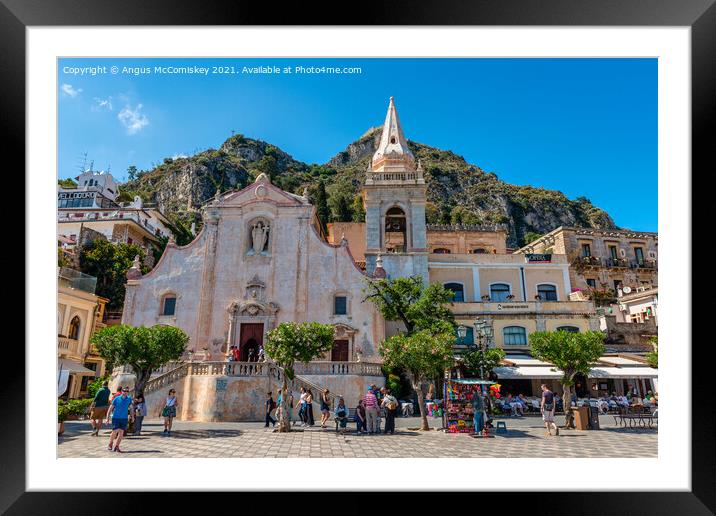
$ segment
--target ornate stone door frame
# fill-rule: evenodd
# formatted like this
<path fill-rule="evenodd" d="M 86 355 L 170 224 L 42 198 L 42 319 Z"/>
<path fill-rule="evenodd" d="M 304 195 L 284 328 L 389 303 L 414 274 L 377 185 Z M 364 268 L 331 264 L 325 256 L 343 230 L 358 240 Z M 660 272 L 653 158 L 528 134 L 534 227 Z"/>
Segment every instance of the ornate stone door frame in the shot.
<path fill-rule="evenodd" d="M 234 302 L 228 307 L 229 323 L 229 327 L 226 350 L 227 357 L 228 356 L 231 345 L 235 345 L 240 341 L 239 336 L 240 328 L 242 323 L 263 323 L 264 327 L 264 339 L 267 332 L 276 327 L 276 315 L 279 309 L 278 305 L 272 302 L 266 303 L 252 299 L 249 300 L 239 301 Z"/>

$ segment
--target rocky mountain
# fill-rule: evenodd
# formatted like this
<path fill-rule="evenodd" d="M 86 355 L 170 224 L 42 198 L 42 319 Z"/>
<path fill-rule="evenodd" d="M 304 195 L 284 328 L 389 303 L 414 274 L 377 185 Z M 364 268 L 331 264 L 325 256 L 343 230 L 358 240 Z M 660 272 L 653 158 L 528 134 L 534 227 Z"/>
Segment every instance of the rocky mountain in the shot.
<path fill-rule="evenodd" d="M 217 190 L 224 191 L 246 187 L 261 171 L 267 173 L 275 185 L 295 193 L 301 193 L 308 187 L 310 197 L 315 199 L 319 182 L 323 181 L 328 197 L 329 218 L 335 221 L 361 220 L 363 215 L 357 195 L 360 189 L 367 166 L 380 138 L 380 127 L 371 129 L 324 165 L 302 163 L 269 143 L 236 135 L 226 140 L 218 150 L 210 149 L 187 158 L 167 159 L 153 170 L 140 172 L 137 178 L 120 186 L 123 198 L 139 195 L 147 202 L 155 203 L 168 215 L 187 223 L 194 221 L 200 223 L 199 208 L 213 197 Z M 427 219 L 429 223 L 456 223 L 506 227 L 508 231 L 508 245 L 517 248 L 536 234 L 543 234 L 561 225 L 600 228 L 617 228 L 610 216 L 583 196 L 572 201 L 559 191 L 509 184 L 500 180 L 495 174 L 468 163 L 460 155 L 408 140 L 411 150 L 422 163 L 428 187 Z"/>

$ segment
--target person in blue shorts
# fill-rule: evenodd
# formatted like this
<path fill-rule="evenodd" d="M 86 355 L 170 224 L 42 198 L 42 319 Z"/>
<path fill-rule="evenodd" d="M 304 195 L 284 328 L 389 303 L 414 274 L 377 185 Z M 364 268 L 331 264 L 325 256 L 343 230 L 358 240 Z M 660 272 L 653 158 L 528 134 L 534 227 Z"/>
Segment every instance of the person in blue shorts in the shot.
<path fill-rule="evenodd" d="M 119 446 L 127 427 L 129 419 L 134 417 L 130 414 L 130 406 L 133 400 L 129 395 L 129 387 L 122 387 L 122 394 L 113 399 L 110 406 L 107 417 L 107 423 L 109 423 L 111 417 L 112 428 L 108 448 L 109 451 L 122 452 Z"/>

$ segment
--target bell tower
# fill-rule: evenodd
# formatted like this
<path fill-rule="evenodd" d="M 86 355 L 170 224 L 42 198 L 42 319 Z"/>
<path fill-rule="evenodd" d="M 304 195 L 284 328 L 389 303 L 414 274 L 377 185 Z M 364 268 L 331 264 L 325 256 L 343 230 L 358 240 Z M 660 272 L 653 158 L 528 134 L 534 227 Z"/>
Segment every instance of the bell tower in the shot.
<path fill-rule="evenodd" d="M 428 283 L 428 266 L 425 214 L 426 188 L 421 163 L 417 163 L 407 144 L 396 109 L 393 97 L 391 97 L 379 144 L 368 167 L 363 190 L 366 212 L 366 269 L 370 274 L 375 269 L 377 255 L 381 254 L 384 268 L 389 277 L 420 275 Z"/>

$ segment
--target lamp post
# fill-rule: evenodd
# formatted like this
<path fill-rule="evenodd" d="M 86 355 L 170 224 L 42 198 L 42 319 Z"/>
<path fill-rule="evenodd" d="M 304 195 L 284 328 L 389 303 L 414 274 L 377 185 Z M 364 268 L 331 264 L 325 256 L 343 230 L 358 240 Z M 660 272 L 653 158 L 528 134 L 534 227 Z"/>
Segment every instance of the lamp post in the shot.
<path fill-rule="evenodd" d="M 481 379 L 485 380 L 484 361 L 486 349 L 489 345 L 489 343 L 493 336 L 492 326 L 487 323 L 487 321 L 478 318 L 474 323 L 475 331 L 478 341 L 480 350 L 482 357 L 480 369 L 480 373 Z M 473 343 L 470 347 L 474 347 Z"/>
<path fill-rule="evenodd" d="M 467 333 L 467 329 L 465 326 L 461 325 L 457 327 L 457 333 L 461 344 L 463 342 Z M 458 379 L 460 376 L 460 370 L 458 366 L 457 371 Z"/>

